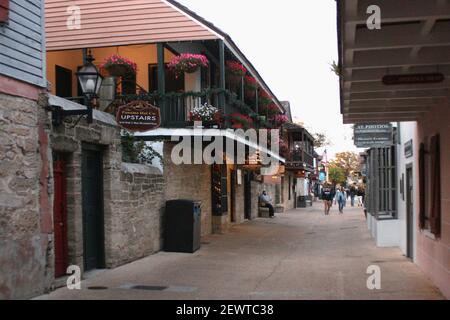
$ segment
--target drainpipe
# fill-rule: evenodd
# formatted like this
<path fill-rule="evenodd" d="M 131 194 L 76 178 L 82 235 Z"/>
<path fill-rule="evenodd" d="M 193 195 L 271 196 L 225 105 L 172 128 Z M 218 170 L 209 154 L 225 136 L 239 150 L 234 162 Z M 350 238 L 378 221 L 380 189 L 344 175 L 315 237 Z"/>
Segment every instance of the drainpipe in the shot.
<path fill-rule="evenodd" d="M 162 43 L 157 43 L 157 54 L 158 86 L 158 92 L 161 97 L 165 94 L 165 71 L 164 50 L 164 44 Z M 160 106 L 161 115 L 163 118 L 163 122 L 164 122 L 168 119 L 165 115 L 166 108 L 165 107 L 166 102 L 164 98 L 160 98 Z"/>

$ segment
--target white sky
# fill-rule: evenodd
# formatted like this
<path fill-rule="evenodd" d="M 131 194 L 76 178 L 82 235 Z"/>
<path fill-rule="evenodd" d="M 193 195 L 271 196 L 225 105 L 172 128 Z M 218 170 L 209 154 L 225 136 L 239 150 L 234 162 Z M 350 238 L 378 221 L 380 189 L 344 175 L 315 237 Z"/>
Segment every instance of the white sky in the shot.
<path fill-rule="evenodd" d="M 336 21 L 336 0 L 316 0 L 312 1 L 284 0 L 271 1 L 267 0 L 178 0 L 183 4 L 217 26 L 230 35 L 241 50 L 254 65 L 279 100 L 287 100 L 291 102 L 293 116 L 304 123 L 310 132 L 325 132 L 334 145 L 327 147 L 329 159 L 335 152 L 346 151 L 358 151 L 352 140 L 352 131 L 349 125 L 343 125 L 340 109 L 338 77 L 330 70 L 329 64 L 338 60 Z"/>

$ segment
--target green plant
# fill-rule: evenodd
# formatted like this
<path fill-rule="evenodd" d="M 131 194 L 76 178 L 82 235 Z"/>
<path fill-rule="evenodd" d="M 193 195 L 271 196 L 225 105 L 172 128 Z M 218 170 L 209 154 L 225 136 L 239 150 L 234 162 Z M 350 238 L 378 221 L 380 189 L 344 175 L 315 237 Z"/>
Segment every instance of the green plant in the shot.
<path fill-rule="evenodd" d="M 331 72 L 332 70 L 337 76 L 341 76 L 342 74 L 342 69 L 340 65 L 335 61 L 334 61 L 330 64 L 331 68 Z"/>
<path fill-rule="evenodd" d="M 156 157 L 162 163 L 162 156 L 150 146 L 143 141 L 136 141 L 134 137 L 130 132 L 123 130 L 121 139 L 122 151 L 122 161 L 129 163 L 135 163 L 151 165 Z"/>

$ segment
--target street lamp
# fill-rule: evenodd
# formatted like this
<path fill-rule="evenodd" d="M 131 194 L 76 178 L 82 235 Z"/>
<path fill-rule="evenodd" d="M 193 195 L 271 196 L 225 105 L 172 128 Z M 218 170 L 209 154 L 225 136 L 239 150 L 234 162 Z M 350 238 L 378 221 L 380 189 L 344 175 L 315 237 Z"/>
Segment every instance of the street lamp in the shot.
<path fill-rule="evenodd" d="M 92 123 L 92 100 L 97 96 L 101 86 L 103 78 L 96 67 L 93 63 L 95 60 L 89 51 L 89 53 L 86 58 L 86 62 L 80 70 L 76 74 L 81 87 L 83 93 L 86 97 L 88 104 L 87 106 L 88 110 L 88 123 Z"/>
<path fill-rule="evenodd" d="M 82 68 L 76 73 L 79 82 L 86 102 L 86 109 L 75 109 L 65 110 L 61 107 L 56 107 L 52 113 L 54 126 L 55 124 L 57 126 L 61 124 L 65 116 L 81 115 L 79 116 L 87 115 L 87 121 L 89 124 L 93 122 L 93 106 L 92 102 L 97 96 L 102 83 L 103 79 L 98 70 L 92 62 L 95 60 L 89 51 L 89 53 L 86 58 L 86 61 Z"/>

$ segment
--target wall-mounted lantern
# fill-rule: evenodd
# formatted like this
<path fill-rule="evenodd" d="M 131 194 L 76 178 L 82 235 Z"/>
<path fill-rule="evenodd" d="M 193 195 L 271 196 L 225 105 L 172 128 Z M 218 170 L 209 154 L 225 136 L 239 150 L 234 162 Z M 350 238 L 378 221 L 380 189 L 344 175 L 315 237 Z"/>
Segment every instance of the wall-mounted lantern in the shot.
<path fill-rule="evenodd" d="M 90 53 L 86 56 L 86 61 L 82 68 L 76 73 L 79 82 L 87 105 L 87 109 L 77 110 L 68 110 L 56 109 L 53 114 L 53 121 L 55 125 L 61 124 L 64 117 L 74 115 L 87 115 L 87 122 L 92 124 L 93 118 L 93 101 L 97 96 L 101 86 L 103 79 L 100 73 L 96 67 L 93 63 L 95 60 Z"/>

